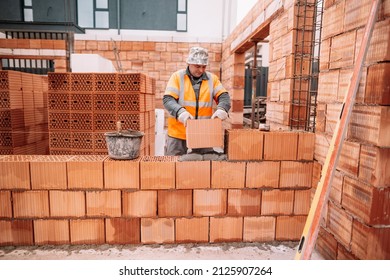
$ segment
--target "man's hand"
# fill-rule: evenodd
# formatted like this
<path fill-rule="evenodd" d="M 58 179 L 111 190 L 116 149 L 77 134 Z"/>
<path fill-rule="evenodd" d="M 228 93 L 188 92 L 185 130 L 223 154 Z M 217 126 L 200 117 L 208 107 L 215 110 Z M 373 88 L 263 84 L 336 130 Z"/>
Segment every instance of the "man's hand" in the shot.
<path fill-rule="evenodd" d="M 194 118 L 189 112 L 185 110 L 186 111 L 184 111 L 178 116 L 178 120 L 186 126 L 187 122 L 188 119 L 192 119 Z"/>
<path fill-rule="evenodd" d="M 211 119 L 213 119 L 217 117 L 218 118 L 222 120 L 225 120 L 228 116 L 227 112 L 225 110 L 221 109 L 217 109 L 213 115 L 212 115 Z"/>

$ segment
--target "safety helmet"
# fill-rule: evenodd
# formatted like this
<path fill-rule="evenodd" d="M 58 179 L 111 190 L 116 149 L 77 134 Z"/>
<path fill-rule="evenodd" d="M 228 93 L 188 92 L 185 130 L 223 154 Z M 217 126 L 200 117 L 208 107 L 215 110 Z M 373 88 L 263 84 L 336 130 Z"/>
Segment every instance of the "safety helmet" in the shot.
<path fill-rule="evenodd" d="M 189 64 L 206 65 L 208 65 L 208 53 L 207 49 L 200 47 L 191 47 L 188 57 L 186 62 Z"/>

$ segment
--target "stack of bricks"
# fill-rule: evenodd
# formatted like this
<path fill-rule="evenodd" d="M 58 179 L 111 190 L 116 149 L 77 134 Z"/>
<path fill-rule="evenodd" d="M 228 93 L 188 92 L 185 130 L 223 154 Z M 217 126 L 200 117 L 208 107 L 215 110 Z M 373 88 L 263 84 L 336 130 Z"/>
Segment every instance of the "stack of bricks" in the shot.
<path fill-rule="evenodd" d="M 228 134 L 228 161 L 178 161 L 177 157 L 144 156 L 134 160 L 114 160 L 102 155 L 22 156 L 4 156 L 0 158 L 0 246 L 11 245 L 108 244 L 134 244 L 248 242 L 296 241 L 300 238 L 310 205 L 314 145 L 314 135 L 306 133 L 266 133 L 258 131 L 230 130 Z"/>
<path fill-rule="evenodd" d="M 48 154 L 48 131 L 47 108 L 47 81 L 43 76 L 13 71 L 0 71 L 0 154 Z"/>
<path fill-rule="evenodd" d="M 336 170 L 326 214 L 319 237 L 317 248 L 325 258 L 334 259 L 390 259 L 390 222 L 389 215 L 390 179 L 389 175 L 390 151 L 390 100 L 389 95 L 390 51 L 390 0 L 381 1 L 377 18 L 362 71 L 362 76 L 357 94 L 338 165 Z M 315 159 L 318 160 L 319 170 L 324 163 L 330 140 L 336 125 L 354 68 L 369 14 L 372 1 L 368 0 L 360 1 L 342 0 L 340 1 L 325 1 L 321 50 L 317 113 Z"/>
<path fill-rule="evenodd" d="M 131 129 L 144 132 L 140 154 L 145 155 L 154 154 L 155 106 L 155 80 L 143 74 L 137 73 L 126 74 L 118 73 L 49 73 L 48 77 L 49 89 L 49 110 L 50 154 L 72 154 L 107 154 L 106 140 L 103 133 L 116 131 L 116 121 L 121 121 L 123 130 Z"/>

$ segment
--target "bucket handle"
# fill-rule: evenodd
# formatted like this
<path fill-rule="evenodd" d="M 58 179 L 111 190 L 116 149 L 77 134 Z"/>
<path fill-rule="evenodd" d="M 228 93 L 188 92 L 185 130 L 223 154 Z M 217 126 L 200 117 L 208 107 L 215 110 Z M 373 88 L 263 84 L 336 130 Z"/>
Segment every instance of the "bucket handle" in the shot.
<path fill-rule="evenodd" d="M 121 121 L 117 121 L 116 125 L 116 129 L 118 134 L 121 134 L 122 130 L 122 125 Z"/>

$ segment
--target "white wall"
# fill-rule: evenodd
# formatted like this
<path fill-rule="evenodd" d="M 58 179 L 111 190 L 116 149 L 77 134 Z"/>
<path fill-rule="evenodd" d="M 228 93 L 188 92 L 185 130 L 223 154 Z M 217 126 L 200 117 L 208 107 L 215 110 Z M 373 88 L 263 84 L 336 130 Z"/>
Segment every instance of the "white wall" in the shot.
<path fill-rule="evenodd" d="M 189 36 L 217 38 L 222 41 L 222 26 L 223 6 L 223 2 L 228 2 L 223 0 L 188 0 L 188 34 Z"/>
<path fill-rule="evenodd" d="M 86 30 L 86 34 L 75 34 L 75 39 L 84 40 L 114 40 L 119 41 L 123 40 L 134 41 L 188 42 L 215 42 L 220 43 L 227 37 L 254 6 L 257 0 L 188 0 L 187 28 L 187 32 L 165 31 L 135 30 L 121 30 L 118 36 L 118 30 L 114 29 L 108 30 Z"/>
<path fill-rule="evenodd" d="M 97 54 L 71 54 L 71 66 L 72 72 L 78 73 L 81 72 L 116 72 L 116 70 L 114 66 L 111 61 Z"/>

